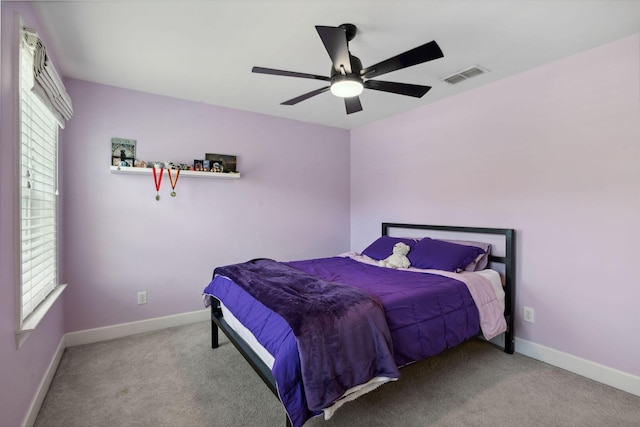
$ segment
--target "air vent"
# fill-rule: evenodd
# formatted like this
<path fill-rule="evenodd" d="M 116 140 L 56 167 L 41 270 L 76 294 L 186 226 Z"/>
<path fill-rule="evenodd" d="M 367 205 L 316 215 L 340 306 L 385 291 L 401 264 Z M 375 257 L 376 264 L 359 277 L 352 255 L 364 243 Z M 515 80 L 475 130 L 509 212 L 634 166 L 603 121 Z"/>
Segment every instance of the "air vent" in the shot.
<path fill-rule="evenodd" d="M 473 77 L 483 74 L 490 71 L 486 69 L 477 65 L 473 66 L 441 79 L 450 84 L 457 84 L 466 80 Z"/>

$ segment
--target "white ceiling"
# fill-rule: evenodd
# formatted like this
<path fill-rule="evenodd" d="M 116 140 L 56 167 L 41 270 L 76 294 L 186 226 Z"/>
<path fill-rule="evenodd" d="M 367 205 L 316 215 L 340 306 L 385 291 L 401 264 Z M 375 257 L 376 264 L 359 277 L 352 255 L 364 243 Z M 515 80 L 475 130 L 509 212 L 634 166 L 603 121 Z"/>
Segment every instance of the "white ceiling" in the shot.
<path fill-rule="evenodd" d="M 33 2 L 63 75 L 93 82 L 205 103 L 349 129 L 450 96 L 615 40 L 640 31 L 640 0 L 278 0 L 218 0 L 212 1 L 170 0 L 142 1 L 55 1 Z M 380 76 L 380 80 L 428 85 L 434 87 L 421 99 L 369 90 L 360 95 L 363 111 L 346 116 L 343 101 L 327 92 L 292 106 L 279 105 L 284 101 L 326 85 L 322 81 L 250 73 L 253 65 L 329 76 L 331 62 L 314 25 L 336 26 L 347 22 L 357 25 L 358 33 L 349 46 L 352 54 L 359 57 L 365 67 L 433 40 L 437 41 L 444 54 L 443 58 Z M 448 85 L 441 78 L 477 64 L 491 71 L 457 85 Z"/>

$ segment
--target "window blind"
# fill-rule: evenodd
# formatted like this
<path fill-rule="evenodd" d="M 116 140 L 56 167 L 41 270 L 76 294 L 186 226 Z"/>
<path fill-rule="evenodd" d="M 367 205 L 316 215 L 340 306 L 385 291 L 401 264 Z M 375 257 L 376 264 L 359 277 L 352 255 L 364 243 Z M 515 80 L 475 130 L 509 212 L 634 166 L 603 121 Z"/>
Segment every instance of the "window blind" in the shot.
<path fill-rule="evenodd" d="M 20 169 L 21 173 L 20 186 L 21 208 L 20 212 L 21 274 L 21 318 L 23 322 L 56 287 L 58 283 L 57 234 L 57 181 L 58 121 L 52 113 L 32 91 L 34 82 L 33 69 L 33 49 L 22 39 L 20 53 Z"/>

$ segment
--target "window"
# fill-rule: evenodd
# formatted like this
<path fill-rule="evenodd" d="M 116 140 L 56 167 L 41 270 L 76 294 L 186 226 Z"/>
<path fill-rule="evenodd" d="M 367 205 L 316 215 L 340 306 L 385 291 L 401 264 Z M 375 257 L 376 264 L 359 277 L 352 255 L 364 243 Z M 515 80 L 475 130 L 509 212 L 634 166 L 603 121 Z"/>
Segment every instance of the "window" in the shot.
<path fill-rule="evenodd" d="M 37 325 L 62 288 L 58 284 L 58 249 L 57 174 L 58 134 L 59 123 L 54 115 L 31 90 L 34 83 L 33 60 L 33 49 L 20 37 L 19 79 L 20 167 L 20 254 L 21 276 L 20 311 L 20 332 L 30 331 Z"/>

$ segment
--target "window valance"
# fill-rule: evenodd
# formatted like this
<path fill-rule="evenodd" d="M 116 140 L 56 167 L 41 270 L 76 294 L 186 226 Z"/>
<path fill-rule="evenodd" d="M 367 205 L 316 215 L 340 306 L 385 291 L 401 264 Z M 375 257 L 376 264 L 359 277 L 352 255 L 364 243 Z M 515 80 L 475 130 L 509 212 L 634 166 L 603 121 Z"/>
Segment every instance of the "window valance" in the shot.
<path fill-rule="evenodd" d="M 35 30 L 25 27 L 24 28 L 25 41 L 34 51 L 33 64 L 34 82 L 32 90 L 37 97 L 49 108 L 56 118 L 60 126 L 64 128 L 65 121 L 70 119 L 73 115 L 72 103 L 60 76 L 49 57 L 42 41 Z"/>

